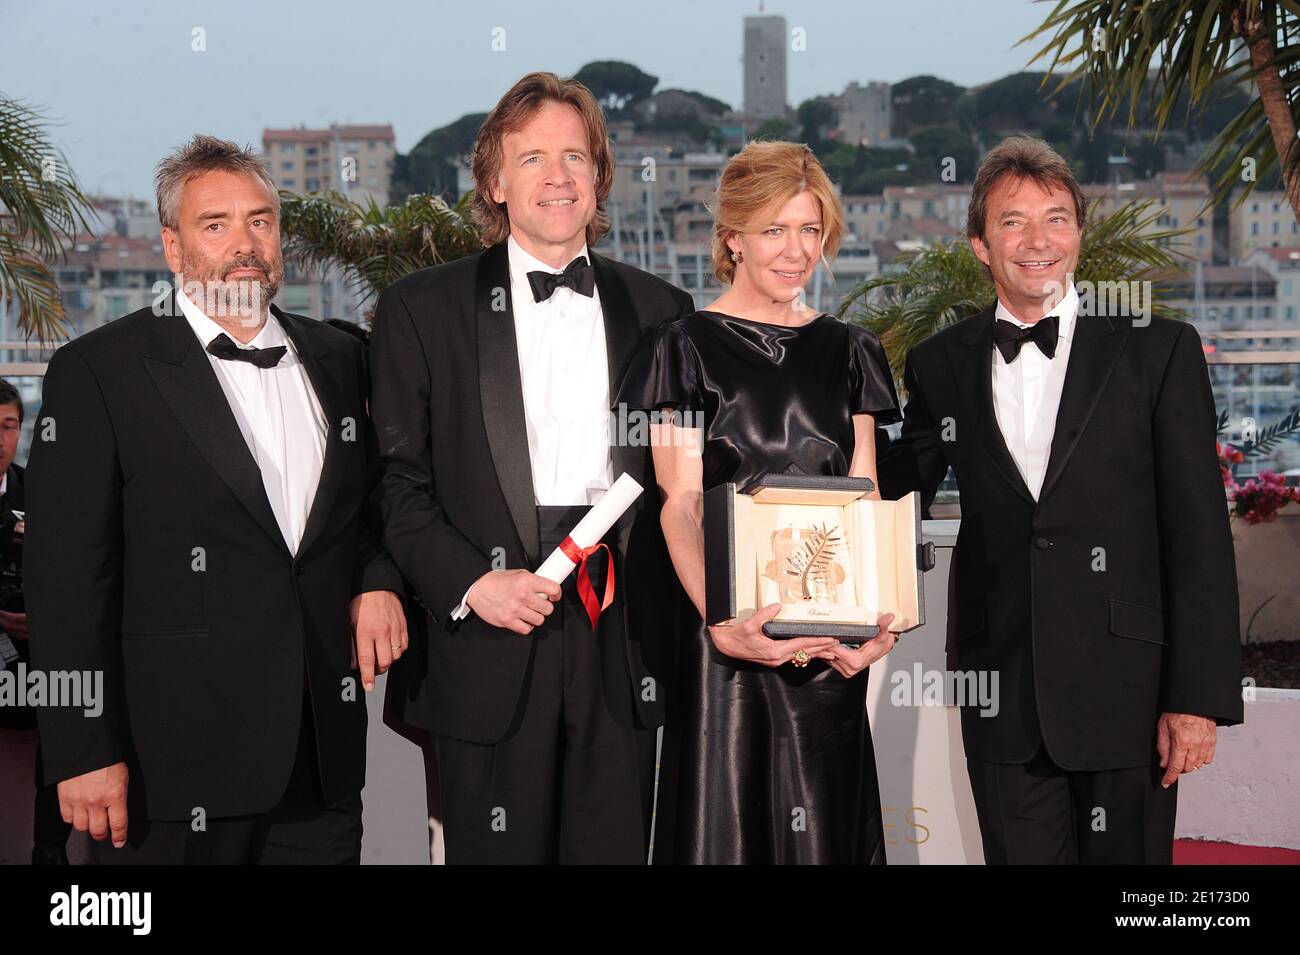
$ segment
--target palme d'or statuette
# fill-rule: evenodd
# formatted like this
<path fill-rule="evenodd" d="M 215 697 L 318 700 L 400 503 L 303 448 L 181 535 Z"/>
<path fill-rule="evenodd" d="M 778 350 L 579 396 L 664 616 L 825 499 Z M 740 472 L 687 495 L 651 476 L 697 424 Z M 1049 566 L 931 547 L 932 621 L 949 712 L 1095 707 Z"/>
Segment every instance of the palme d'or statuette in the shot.
<path fill-rule="evenodd" d="M 822 524 L 802 529 L 794 527 L 780 529 L 773 534 L 774 562 L 779 571 L 780 598 L 783 603 L 799 601 L 814 601 L 818 603 L 837 603 L 837 585 L 846 579 L 846 572 L 837 559 L 843 539 L 838 526 Z"/>

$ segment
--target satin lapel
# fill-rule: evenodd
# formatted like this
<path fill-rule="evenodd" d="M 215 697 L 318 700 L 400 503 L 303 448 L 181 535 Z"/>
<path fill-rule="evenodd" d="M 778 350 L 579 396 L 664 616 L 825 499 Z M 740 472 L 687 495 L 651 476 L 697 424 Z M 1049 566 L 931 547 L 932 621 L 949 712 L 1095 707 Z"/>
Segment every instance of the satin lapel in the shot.
<path fill-rule="evenodd" d="M 609 392 L 611 403 L 617 394 L 624 374 L 640 339 L 640 325 L 626 286 L 607 259 L 593 253 L 592 258 L 603 317 L 609 379 Z M 617 419 L 611 418 L 611 461 L 614 480 L 624 473 L 640 481 L 645 471 L 646 448 L 628 444 L 626 433 L 621 435 L 613 425 Z M 618 520 L 620 551 L 626 553 L 626 541 L 633 519 L 633 509 L 629 509 Z M 657 493 L 656 489 L 647 489 L 643 493 Z"/>
<path fill-rule="evenodd" d="M 298 550 L 298 556 L 304 555 L 320 534 L 331 513 L 339 484 L 339 469 L 342 465 L 342 420 L 344 416 L 343 399 L 339 384 L 343 370 L 335 367 L 340 355 L 316 337 L 306 335 L 298 323 L 309 321 L 285 315 L 273 306 L 272 311 L 291 340 L 300 358 L 324 415 L 327 429 L 326 444 L 321 473 Z M 352 428 L 353 440 L 359 442 L 358 447 L 363 447 L 365 421 L 353 421 Z"/>
<path fill-rule="evenodd" d="M 977 438 L 997 469 L 1019 494 L 1033 505 L 1034 499 L 1008 449 L 997 421 L 993 402 L 991 365 L 993 345 L 992 333 L 996 303 L 979 315 L 961 337 L 961 347 L 954 345 L 949 350 L 956 378 L 966 399 L 966 405 L 973 410 L 973 425 Z M 962 423 L 959 419 L 956 423 L 957 429 L 961 429 Z"/>
<path fill-rule="evenodd" d="M 498 480 L 524 551 L 532 570 L 538 562 L 539 538 L 534 489 L 530 462 L 520 369 L 511 298 L 507 245 L 503 243 L 484 250 L 478 262 L 475 295 L 479 392 L 485 429 Z"/>
<path fill-rule="evenodd" d="M 1081 315 L 1077 319 L 1045 477 L 1038 501 L 1044 500 L 1063 471 L 1112 373 L 1128 337 L 1129 327 L 1116 325 L 1107 316 L 1087 317 Z"/>
<path fill-rule="evenodd" d="M 196 447 L 254 520 L 288 554 L 288 548 L 267 498 L 260 471 L 249 449 L 208 358 L 173 296 L 169 312 L 153 315 L 150 353 L 144 357 L 144 365 L 171 411 Z"/>

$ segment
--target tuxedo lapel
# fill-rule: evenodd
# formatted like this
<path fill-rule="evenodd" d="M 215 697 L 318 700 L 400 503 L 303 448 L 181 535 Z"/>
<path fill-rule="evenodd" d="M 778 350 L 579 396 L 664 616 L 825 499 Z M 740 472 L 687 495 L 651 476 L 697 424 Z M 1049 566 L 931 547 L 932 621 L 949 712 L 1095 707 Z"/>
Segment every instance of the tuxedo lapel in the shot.
<path fill-rule="evenodd" d="M 622 378 L 639 342 L 640 327 L 627 287 L 608 260 L 593 253 L 592 257 L 604 326 L 611 402 L 618 393 Z M 625 434 L 611 426 L 611 451 L 612 472 L 615 480 L 624 472 L 637 479 L 644 473 L 646 451 L 644 447 L 630 445 Z M 618 527 L 621 552 L 625 552 L 626 538 L 632 523 L 633 514 L 630 508 L 619 518 Z"/>
<path fill-rule="evenodd" d="M 153 315 L 150 351 L 143 359 L 146 368 L 172 412 L 197 448 L 258 525 L 287 553 L 288 549 L 265 492 L 261 473 L 249 449 L 208 358 L 172 294 L 170 311 Z"/>
<path fill-rule="evenodd" d="M 1044 500 L 1063 471 L 1114 369 L 1128 336 L 1128 327 L 1117 325 L 1107 316 L 1085 317 L 1081 315 L 1076 319 L 1074 334 L 1047 467 L 1039 499 Z"/>
<path fill-rule="evenodd" d="M 1008 449 L 996 418 L 992 388 L 993 325 L 996 303 L 972 320 L 960 339 L 961 345 L 950 348 L 949 353 L 954 366 L 954 373 L 965 397 L 965 405 L 972 410 L 972 423 L 977 439 L 997 469 L 1019 494 L 1033 505 L 1034 499 Z M 956 426 L 960 434 L 963 423 L 958 419 Z"/>
<path fill-rule="evenodd" d="M 326 423 L 326 446 L 319 480 L 297 552 L 301 557 L 319 536 L 330 515 L 339 484 L 339 470 L 342 465 L 342 420 L 344 416 L 343 399 L 339 384 L 343 370 L 336 367 L 340 355 L 318 336 L 307 334 L 300 324 L 309 320 L 285 315 L 272 305 L 272 312 L 294 345 L 322 410 Z M 364 440 L 365 421 L 354 421 L 352 425 L 353 438 L 359 448 Z"/>
<path fill-rule="evenodd" d="M 524 408 L 521 377 L 511 298 L 508 252 L 506 244 L 502 243 L 483 251 L 477 267 L 475 297 L 479 393 L 485 429 L 500 488 L 504 496 L 523 550 L 531 565 L 538 563 L 539 535 Z"/>

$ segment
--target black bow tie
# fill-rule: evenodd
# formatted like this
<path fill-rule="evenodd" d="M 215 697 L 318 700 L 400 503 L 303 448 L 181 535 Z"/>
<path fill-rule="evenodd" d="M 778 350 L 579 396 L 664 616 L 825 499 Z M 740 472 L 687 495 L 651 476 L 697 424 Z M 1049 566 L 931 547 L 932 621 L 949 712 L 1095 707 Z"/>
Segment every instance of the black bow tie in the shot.
<path fill-rule="evenodd" d="M 562 273 L 555 273 L 540 271 L 531 271 L 526 274 L 536 302 L 548 300 L 558 287 L 567 287 L 584 296 L 592 297 L 594 292 L 594 270 L 585 257 L 579 256 L 569 263 Z"/>
<path fill-rule="evenodd" d="M 260 368 L 271 368 L 276 366 L 287 350 L 287 346 L 278 346 L 266 348 L 239 348 L 229 336 L 221 334 L 210 342 L 206 350 L 219 359 L 243 361 L 253 364 Z"/>
<path fill-rule="evenodd" d="M 1008 365 L 1016 359 L 1024 342 L 1032 340 L 1049 359 L 1054 357 L 1058 336 L 1058 315 L 1048 315 L 1032 325 L 1023 328 L 1005 320 L 996 319 L 993 334 L 995 343 Z"/>

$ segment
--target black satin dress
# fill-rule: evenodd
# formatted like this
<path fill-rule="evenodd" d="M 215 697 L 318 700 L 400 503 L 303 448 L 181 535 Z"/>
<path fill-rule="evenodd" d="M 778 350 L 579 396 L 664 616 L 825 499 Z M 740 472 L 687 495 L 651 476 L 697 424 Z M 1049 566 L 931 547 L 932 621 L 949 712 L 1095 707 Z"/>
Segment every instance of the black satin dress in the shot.
<path fill-rule="evenodd" d="M 868 670 L 848 680 L 819 659 L 800 669 L 790 664 L 774 669 L 724 656 L 716 650 L 692 602 L 682 597 L 684 609 L 661 762 L 654 844 L 654 862 L 884 864 L 885 852 L 876 769 L 865 704 Z M 673 407 L 698 414 L 691 422 L 703 426 L 703 487 L 746 482 L 769 471 L 847 476 L 854 447 L 853 413 L 870 413 L 881 424 L 899 420 L 898 400 L 883 350 L 875 334 L 825 314 L 795 329 L 703 311 L 660 326 L 635 359 L 616 401 L 631 410 Z"/>

